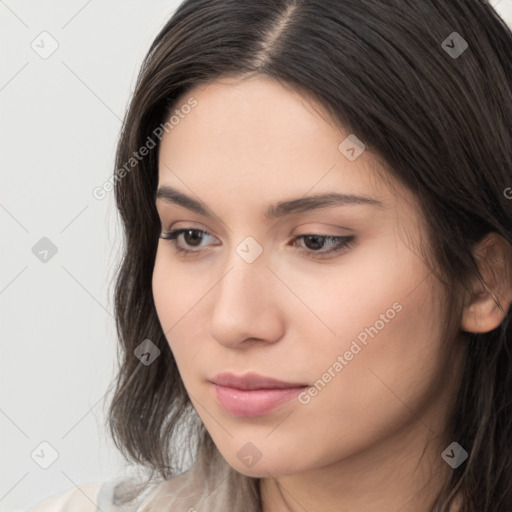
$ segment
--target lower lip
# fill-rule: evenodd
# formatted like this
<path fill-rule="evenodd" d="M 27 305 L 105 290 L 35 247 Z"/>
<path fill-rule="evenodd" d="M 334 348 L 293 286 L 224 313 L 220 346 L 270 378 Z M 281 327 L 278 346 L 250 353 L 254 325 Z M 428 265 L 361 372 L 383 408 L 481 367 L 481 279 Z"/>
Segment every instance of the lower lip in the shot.
<path fill-rule="evenodd" d="M 261 389 L 251 390 L 242 390 L 213 384 L 215 388 L 217 398 L 221 406 L 230 413 L 237 416 L 248 417 L 260 416 L 270 412 L 280 405 L 294 398 L 307 387 Z"/>

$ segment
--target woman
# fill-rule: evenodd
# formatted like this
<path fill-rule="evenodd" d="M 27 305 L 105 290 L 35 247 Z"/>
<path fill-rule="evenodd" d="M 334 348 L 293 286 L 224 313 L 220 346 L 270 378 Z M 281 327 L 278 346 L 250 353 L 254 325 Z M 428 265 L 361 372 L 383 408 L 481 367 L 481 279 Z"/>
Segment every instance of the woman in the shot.
<path fill-rule="evenodd" d="M 116 319 L 123 355 L 108 423 L 117 445 L 129 459 L 149 470 L 146 481 L 103 486 L 96 502 L 101 510 L 165 511 L 338 511 L 491 512 L 512 510 L 512 336 L 509 324 L 512 291 L 512 34 L 489 4 L 471 0 L 394 1 L 194 0 L 184 2 L 158 35 L 145 59 L 121 134 L 113 183 L 127 241 L 116 287 Z M 53 510 L 94 510 L 76 489 L 53 503 Z"/>

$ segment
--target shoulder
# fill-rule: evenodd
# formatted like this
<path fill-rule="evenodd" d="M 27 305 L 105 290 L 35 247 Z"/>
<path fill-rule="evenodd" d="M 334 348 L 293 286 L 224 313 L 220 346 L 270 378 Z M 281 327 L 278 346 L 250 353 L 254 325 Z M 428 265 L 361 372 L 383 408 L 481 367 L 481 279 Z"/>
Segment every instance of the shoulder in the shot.
<path fill-rule="evenodd" d="M 46 498 L 27 509 L 25 512 L 97 512 L 97 499 L 99 492 L 105 483 L 103 482 L 82 484 L 78 487 L 73 487 L 63 492 L 58 493 Z"/>
<path fill-rule="evenodd" d="M 125 477 L 118 477 L 107 481 L 88 483 L 73 487 L 65 491 L 53 495 L 39 502 L 24 511 L 27 512 L 136 512 L 138 509 L 154 491 L 154 486 L 148 486 L 146 490 L 140 494 L 139 498 L 125 505 L 118 503 L 117 499 L 120 487 L 122 492 L 123 484 L 128 483 L 130 486 L 130 480 Z"/>
<path fill-rule="evenodd" d="M 123 476 L 104 482 L 87 483 L 52 496 L 28 508 L 26 512 L 164 512 L 176 509 L 186 512 L 194 512 L 200 510 L 211 512 L 258 512 L 258 497 L 254 483 L 257 479 L 248 478 L 231 468 L 219 454 L 215 452 L 209 457 L 200 456 L 188 470 L 169 479 L 152 482 L 143 486 L 144 490 L 134 500 L 123 503 L 123 499 L 131 495 L 138 481 Z"/>
<path fill-rule="evenodd" d="M 210 459 L 200 458 L 185 472 L 172 478 L 159 483 L 136 512 L 166 512 L 172 510 L 179 510 L 185 512 L 195 512 L 207 510 L 209 512 L 259 512 L 258 497 L 253 483 L 258 479 L 251 479 L 239 473 L 229 466 L 220 454 L 216 453 Z"/>

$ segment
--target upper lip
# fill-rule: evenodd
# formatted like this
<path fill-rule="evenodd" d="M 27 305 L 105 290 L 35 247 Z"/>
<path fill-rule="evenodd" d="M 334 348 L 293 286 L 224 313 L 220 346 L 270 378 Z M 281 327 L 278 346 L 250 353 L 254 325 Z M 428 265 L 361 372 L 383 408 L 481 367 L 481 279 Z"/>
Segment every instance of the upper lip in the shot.
<path fill-rule="evenodd" d="M 264 389 L 287 388 L 303 387 L 308 385 L 303 383 L 296 383 L 281 381 L 270 377 L 264 376 L 251 372 L 238 376 L 232 373 L 223 372 L 225 373 L 220 373 L 211 379 L 212 382 L 222 386 L 245 390 Z"/>

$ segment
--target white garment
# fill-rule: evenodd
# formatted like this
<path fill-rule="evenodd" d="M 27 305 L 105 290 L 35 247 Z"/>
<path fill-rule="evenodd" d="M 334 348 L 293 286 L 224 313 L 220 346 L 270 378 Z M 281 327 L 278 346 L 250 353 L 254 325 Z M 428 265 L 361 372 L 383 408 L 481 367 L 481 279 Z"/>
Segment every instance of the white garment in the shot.
<path fill-rule="evenodd" d="M 203 455 L 186 471 L 170 479 L 151 483 L 137 498 L 128 505 L 121 506 L 115 501 L 114 490 L 115 486 L 123 483 L 130 483 L 131 477 L 121 476 L 106 482 L 88 483 L 50 497 L 29 508 L 24 512 L 168 512 L 175 510 L 181 512 L 259 512 L 258 498 L 251 482 L 256 481 L 239 473 L 229 466 L 217 450 L 211 456 Z M 118 490 L 118 496 L 127 490 L 121 486 Z"/>
<path fill-rule="evenodd" d="M 119 477 L 105 482 L 87 483 L 67 490 L 49 497 L 29 508 L 24 512 L 136 512 L 146 505 L 156 489 L 155 485 L 147 489 L 133 504 L 122 506 L 117 504 L 114 499 L 114 487 L 125 479 Z"/>

